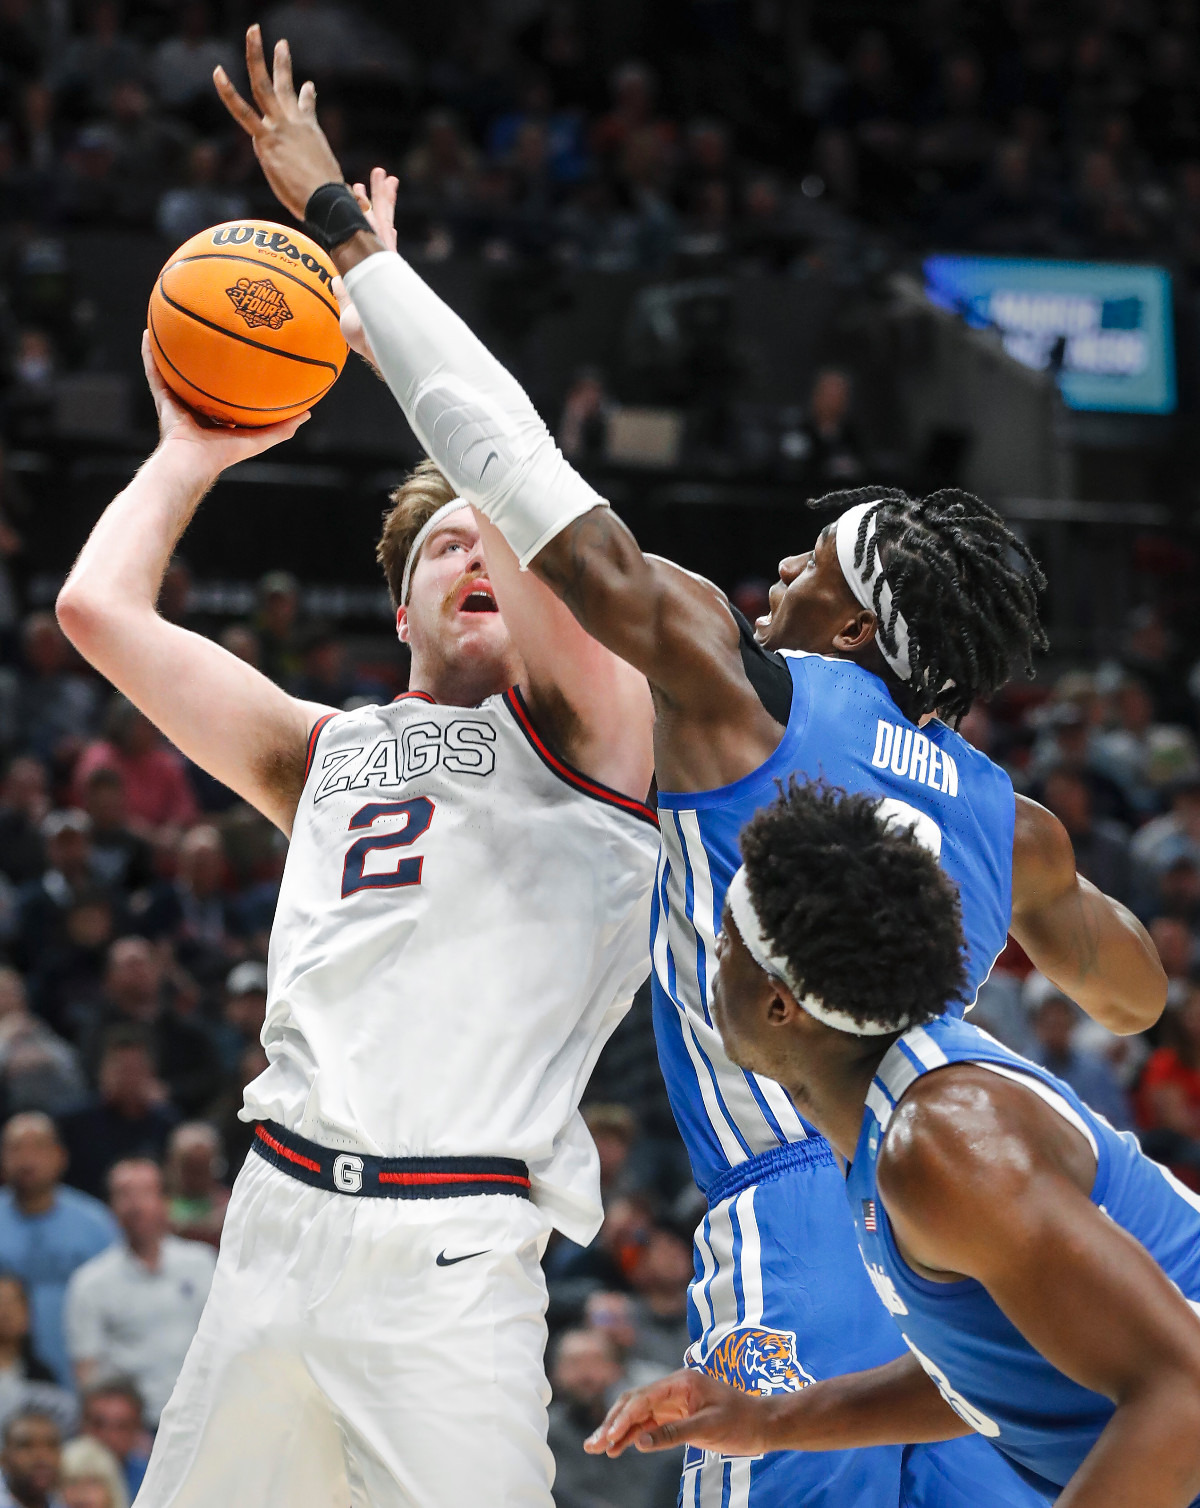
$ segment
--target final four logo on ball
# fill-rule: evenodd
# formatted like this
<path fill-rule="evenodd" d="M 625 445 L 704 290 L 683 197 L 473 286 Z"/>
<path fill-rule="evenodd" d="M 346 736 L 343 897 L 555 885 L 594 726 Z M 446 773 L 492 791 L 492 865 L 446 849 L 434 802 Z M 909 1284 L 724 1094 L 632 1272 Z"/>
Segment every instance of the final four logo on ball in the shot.
<path fill-rule="evenodd" d="M 711 1375 L 744 1392 L 766 1396 L 798 1391 L 816 1380 L 799 1363 L 795 1332 L 759 1326 L 742 1326 L 731 1331 L 720 1340 L 703 1360 L 689 1352 L 689 1363 L 700 1367 Z"/>
<path fill-rule="evenodd" d="M 234 286 L 226 289 L 226 293 L 249 328 L 267 327 L 278 332 L 284 322 L 293 318 L 282 293 L 269 278 L 251 279 L 244 277 L 238 279 Z"/>

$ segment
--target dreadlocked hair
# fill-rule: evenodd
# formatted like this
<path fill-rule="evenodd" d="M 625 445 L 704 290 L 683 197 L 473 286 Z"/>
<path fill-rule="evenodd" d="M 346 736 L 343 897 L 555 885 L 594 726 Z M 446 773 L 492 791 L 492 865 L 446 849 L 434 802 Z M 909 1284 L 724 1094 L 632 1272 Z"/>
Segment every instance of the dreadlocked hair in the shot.
<path fill-rule="evenodd" d="M 1047 583 L 1043 572 L 1029 550 L 994 510 L 972 494 L 948 487 L 916 500 L 900 489 L 875 487 L 835 491 L 809 502 L 810 508 L 842 512 L 861 503 L 874 504 L 860 521 L 854 558 L 856 570 L 872 571 L 879 552 L 892 593 L 892 614 L 886 622 L 879 608 L 882 580 L 874 586 L 879 639 L 890 654 L 896 651 L 895 617 L 902 614 L 909 628 L 911 718 L 935 711 L 954 722 L 966 713 L 975 699 L 995 694 L 1018 664 L 1029 679 L 1033 676 L 1033 656 L 1049 645 L 1038 615 L 1038 596 Z M 874 540 L 866 542 L 870 519 L 877 518 Z"/>
<path fill-rule="evenodd" d="M 741 833 L 740 844 L 753 906 L 774 953 L 782 957 L 797 988 L 859 1022 L 895 1022 L 897 1031 L 935 1018 L 964 993 L 967 980 L 958 889 L 908 825 L 879 816 L 879 798 L 846 792 L 820 783 L 801 783 L 793 775 L 774 802 L 758 811 Z"/>

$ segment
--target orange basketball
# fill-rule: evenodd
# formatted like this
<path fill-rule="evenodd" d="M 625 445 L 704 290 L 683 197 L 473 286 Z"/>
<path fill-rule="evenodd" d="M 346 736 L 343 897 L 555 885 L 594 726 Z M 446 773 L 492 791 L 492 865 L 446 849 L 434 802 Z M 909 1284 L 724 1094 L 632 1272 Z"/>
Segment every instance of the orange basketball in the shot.
<path fill-rule="evenodd" d="M 153 353 L 164 380 L 189 408 L 222 424 L 263 428 L 309 409 L 329 390 L 341 372 L 348 351 L 339 327 L 339 309 L 330 284 L 337 272 L 326 254 L 304 234 L 270 222 L 245 220 L 229 222 L 201 232 L 180 246 L 161 271 L 149 301 L 148 325 Z"/>

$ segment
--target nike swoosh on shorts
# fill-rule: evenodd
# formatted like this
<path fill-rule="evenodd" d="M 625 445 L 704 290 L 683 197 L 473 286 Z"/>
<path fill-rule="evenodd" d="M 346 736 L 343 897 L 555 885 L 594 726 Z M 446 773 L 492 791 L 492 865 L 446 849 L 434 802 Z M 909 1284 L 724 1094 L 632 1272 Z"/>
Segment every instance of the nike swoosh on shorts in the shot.
<path fill-rule="evenodd" d="M 453 1257 L 447 1257 L 444 1249 L 436 1258 L 436 1265 L 443 1267 L 451 1266 L 463 1261 L 486 1254 L 488 1249 Z"/>

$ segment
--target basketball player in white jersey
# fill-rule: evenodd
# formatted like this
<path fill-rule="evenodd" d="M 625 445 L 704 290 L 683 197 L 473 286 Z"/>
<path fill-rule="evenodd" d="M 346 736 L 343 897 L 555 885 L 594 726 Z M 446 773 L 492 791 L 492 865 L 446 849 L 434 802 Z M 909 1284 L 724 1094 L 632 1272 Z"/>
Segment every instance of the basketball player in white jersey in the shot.
<path fill-rule="evenodd" d="M 551 1508 L 542 1253 L 551 1224 L 585 1244 L 600 1226 L 598 1159 L 576 1107 L 595 1059 L 646 973 L 649 900 L 658 846 L 655 816 L 642 804 L 651 780 L 651 706 L 645 680 L 583 633 L 567 610 L 499 542 L 485 563 L 475 518 L 428 462 L 400 490 L 379 548 L 412 662 L 410 690 L 391 704 L 344 712 L 296 700 L 222 648 L 157 616 L 155 603 L 170 555 L 205 493 L 225 468 L 292 436 L 300 420 L 253 432 L 203 429 L 169 395 L 146 354 L 162 434 L 159 447 L 99 520 L 58 598 L 59 619 L 74 645 L 184 752 L 291 836 L 270 950 L 265 1072 L 246 1091 L 244 1117 L 262 1122 L 231 1201 L 211 1296 L 161 1426 L 138 1504 L 147 1508 Z"/>

